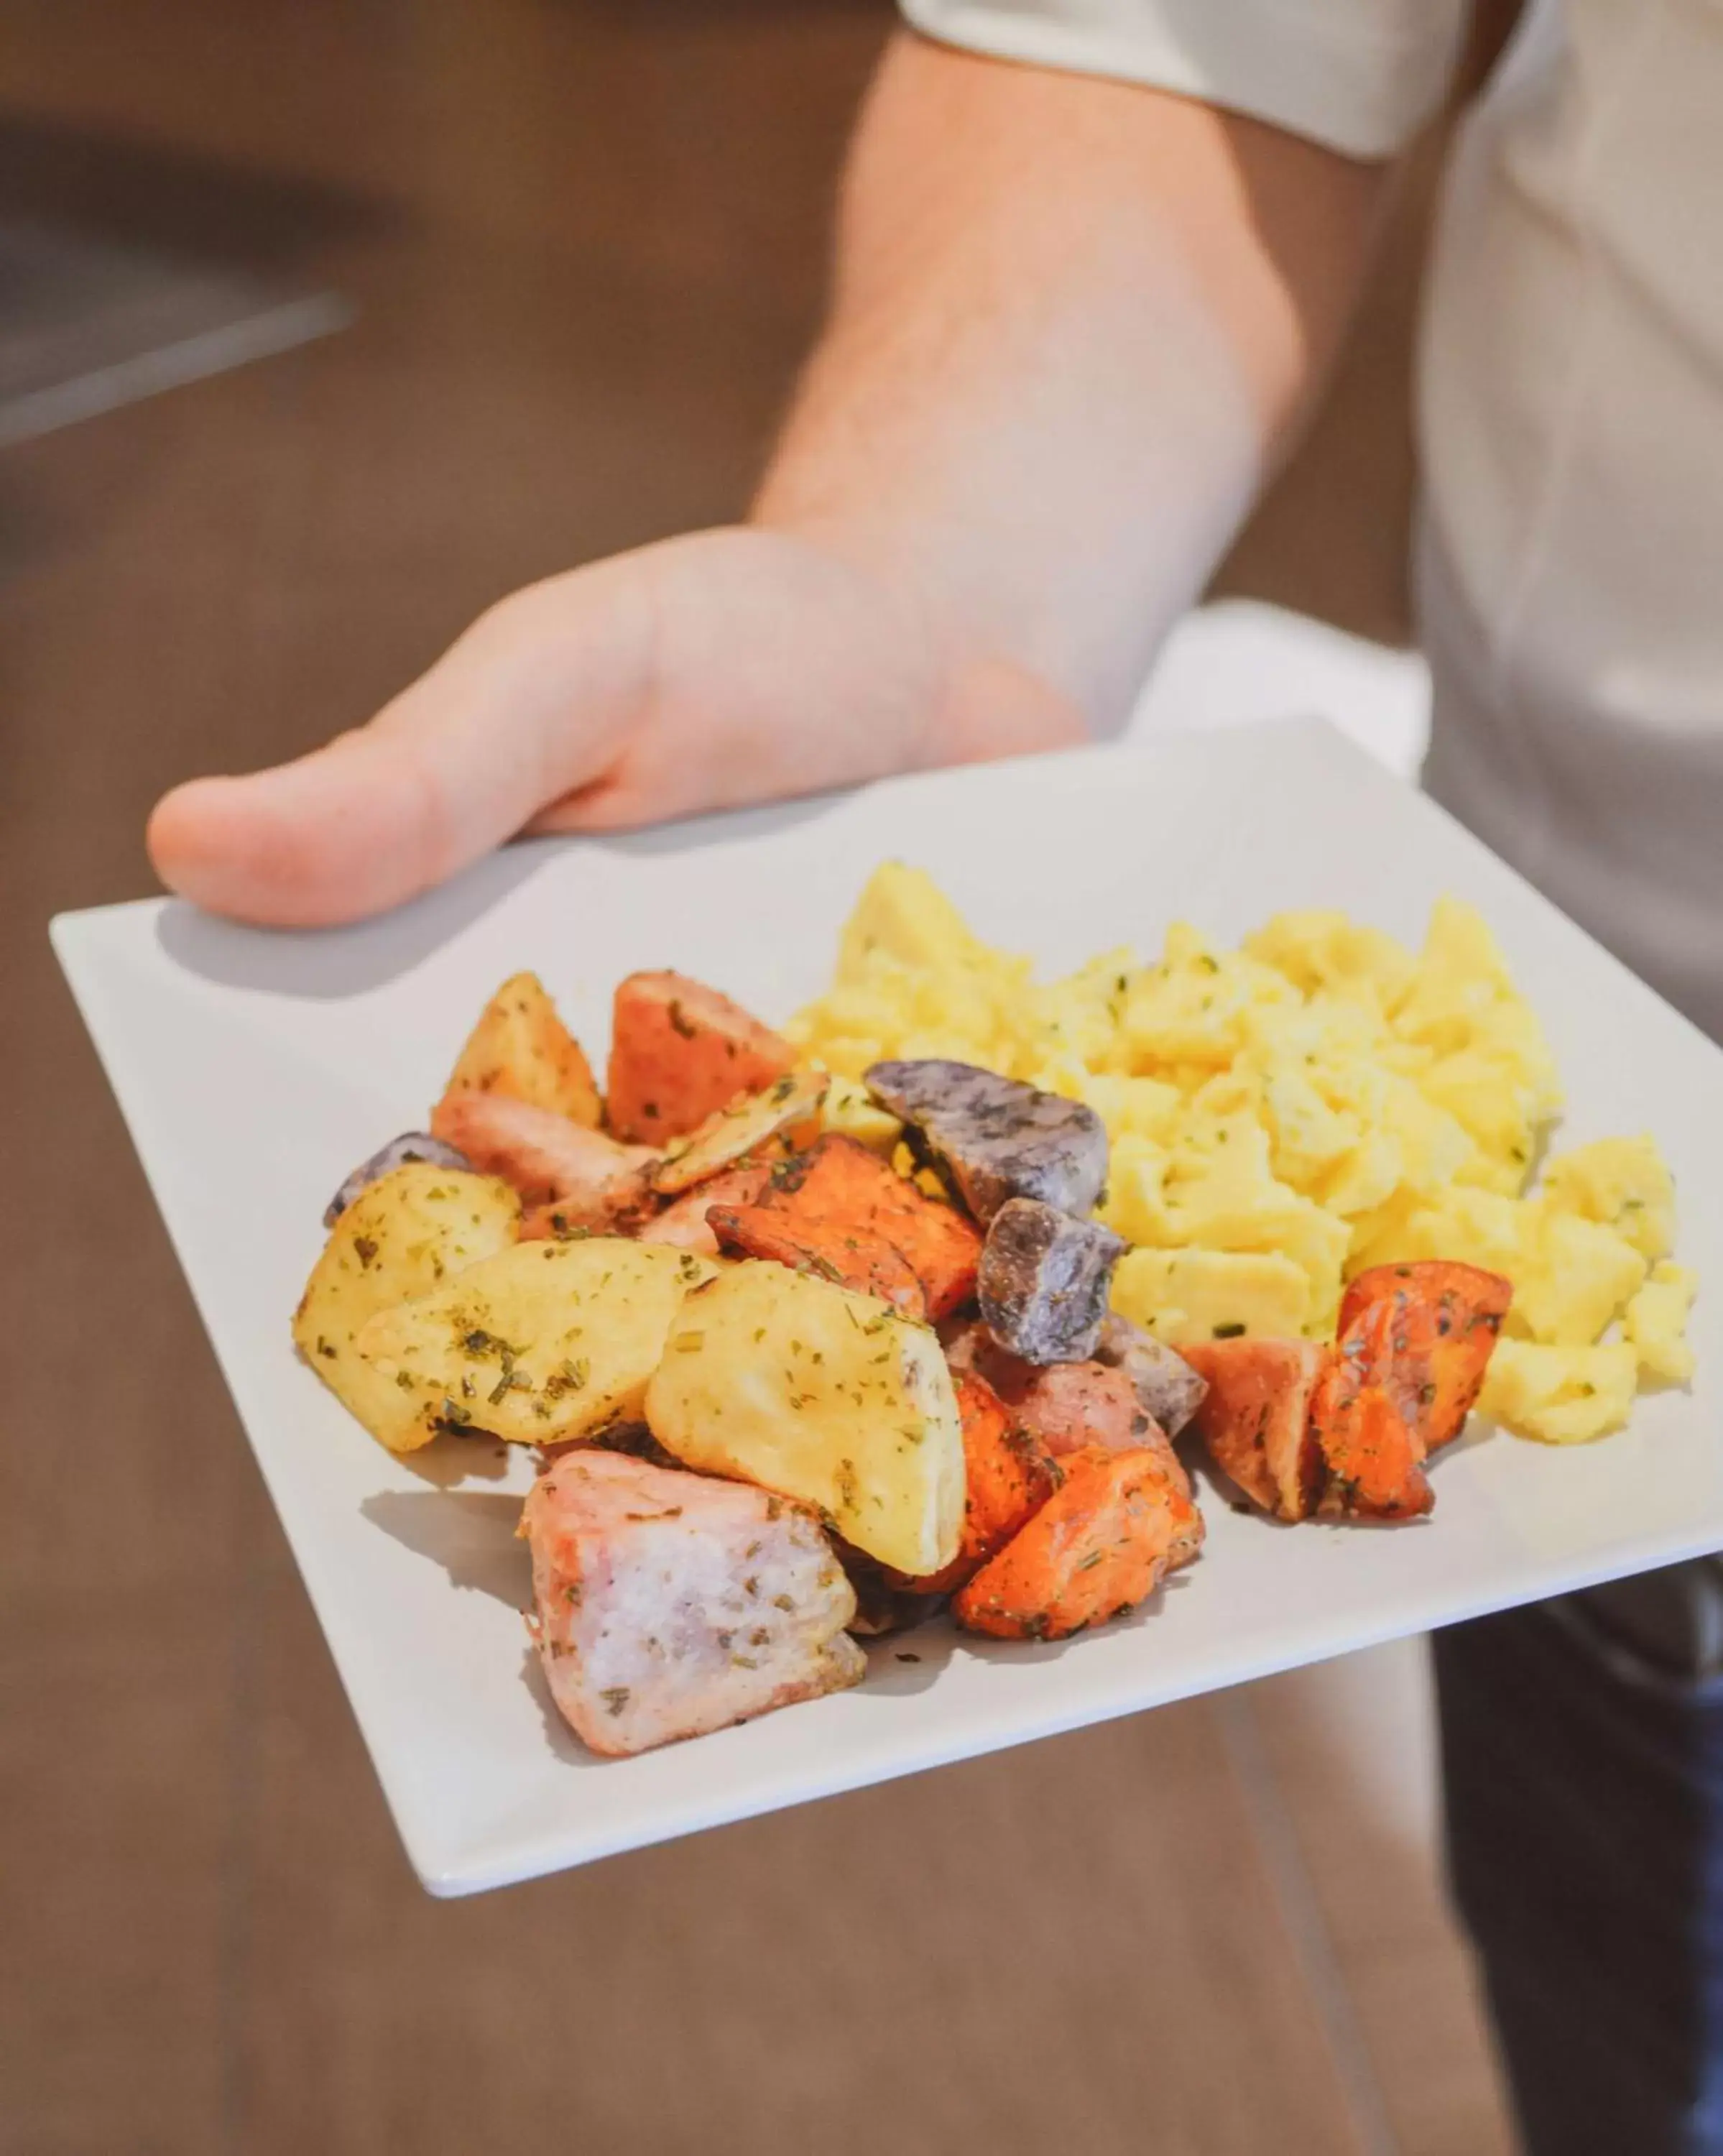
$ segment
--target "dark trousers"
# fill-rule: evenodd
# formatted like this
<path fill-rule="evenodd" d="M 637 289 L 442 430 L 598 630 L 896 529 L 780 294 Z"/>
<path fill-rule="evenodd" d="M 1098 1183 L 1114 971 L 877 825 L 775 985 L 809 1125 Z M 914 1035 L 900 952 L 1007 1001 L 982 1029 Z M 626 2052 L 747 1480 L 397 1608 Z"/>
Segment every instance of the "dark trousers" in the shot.
<path fill-rule="evenodd" d="M 1710 1561 L 1454 1628 L 1434 1637 L 1451 1883 L 1479 1955 L 1528 2156 L 1723 2156 L 1723 1568 Z"/>

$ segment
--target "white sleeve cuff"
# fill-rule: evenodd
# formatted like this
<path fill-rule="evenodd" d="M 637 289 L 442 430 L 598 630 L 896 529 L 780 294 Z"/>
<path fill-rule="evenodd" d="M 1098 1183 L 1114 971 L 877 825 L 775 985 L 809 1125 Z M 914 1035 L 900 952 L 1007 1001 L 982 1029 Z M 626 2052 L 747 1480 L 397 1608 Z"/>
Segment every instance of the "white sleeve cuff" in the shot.
<path fill-rule="evenodd" d="M 1467 0 L 899 0 L 912 26 L 932 38 L 997 57 L 1157 86 L 1267 121 L 1354 157 L 1374 159 L 1397 153 L 1440 105 L 1454 77 L 1467 18 Z"/>

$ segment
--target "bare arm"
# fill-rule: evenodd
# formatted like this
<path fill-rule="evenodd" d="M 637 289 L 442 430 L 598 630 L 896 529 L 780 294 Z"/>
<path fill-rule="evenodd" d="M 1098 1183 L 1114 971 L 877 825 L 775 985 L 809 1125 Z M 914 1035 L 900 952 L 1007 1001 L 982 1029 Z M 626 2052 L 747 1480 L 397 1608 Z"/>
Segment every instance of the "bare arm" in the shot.
<path fill-rule="evenodd" d="M 846 189 L 833 316 L 756 509 L 765 521 L 803 531 L 845 556 L 910 578 L 977 648 L 1014 658 L 1076 701 L 1100 729 L 1123 716 L 1158 639 L 1196 593 L 1260 486 L 1333 352 L 1365 264 L 1384 175 L 1271 128 L 1153 90 L 991 62 L 904 37 L 886 59 L 859 132 Z"/>
<path fill-rule="evenodd" d="M 678 538 L 553 578 L 503 601 L 366 727 L 274 773 L 192 782 L 157 806 L 150 844 L 164 880 L 216 909 L 277 922 L 346 919 L 421 891 L 522 828 L 602 829 L 1083 737 L 1122 716 L 1159 636 L 1196 592 L 1285 442 L 1336 341 L 1367 257 L 1382 175 L 1274 130 L 1153 90 L 978 59 L 904 34 L 890 51 L 860 126 L 846 186 L 832 314 L 747 526 Z"/>

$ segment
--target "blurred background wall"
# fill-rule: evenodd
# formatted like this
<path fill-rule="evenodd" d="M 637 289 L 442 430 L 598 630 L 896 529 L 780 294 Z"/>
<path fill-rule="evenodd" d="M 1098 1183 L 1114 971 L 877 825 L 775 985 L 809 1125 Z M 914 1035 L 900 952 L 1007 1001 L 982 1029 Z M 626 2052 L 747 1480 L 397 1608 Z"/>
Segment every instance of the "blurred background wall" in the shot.
<path fill-rule="evenodd" d="M 0 2148 L 10 2152 L 451 2152 L 529 2145 L 694 2156 L 987 2146 L 994 2151 L 1488 2156 L 1510 2145 L 1467 1964 L 1441 1904 L 1416 1656 L 1281 1681 L 462 1905 L 432 1905 L 413 1882 L 110 1103 L 46 954 L 46 915 L 148 889 L 140 832 L 151 800 L 179 776 L 281 757 L 363 717 L 485 603 L 528 578 L 739 509 L 818 311 L 830 190 L 852 108 L 891 18 L 885 0 L 0 0 L 0 879 L 3 879 L 8 1498 L 1 1508 Z M 1407 635 L 1404 536 L 1413 480 L 1406 383 L 1435 139 L 1415 164 L 1334 395 L 1218 581 L 1391 641 Z M 1500 8 L 1479 18 L 1479 61 L 1506 23 Z"/>

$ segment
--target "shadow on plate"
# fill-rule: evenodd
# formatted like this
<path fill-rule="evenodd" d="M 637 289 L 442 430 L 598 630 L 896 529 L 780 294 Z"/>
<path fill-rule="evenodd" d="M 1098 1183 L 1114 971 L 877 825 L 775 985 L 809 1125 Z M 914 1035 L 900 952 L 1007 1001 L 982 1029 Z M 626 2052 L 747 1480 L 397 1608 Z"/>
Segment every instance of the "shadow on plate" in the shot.
<path fill-rule="evenodd" d="M 520 1515 L 520 1498 L 509 1493 L 458 1491 L 381 1491 L 362 1500 L 360 1509 L 365 1517 L 403 1546 L 440 1565 L 457 1589 L 489 1594 L 515 1610 L 524 1609 L 531 1600 L 531 1567 L 526 1548 L 514 1533 Z"/>
<path fill-rule="evenodd" d="M 184 901 L 169 900 L 156 919 L 156 940 L 172 963 L 213 983 L 294 998 L 336 1000 L 362 994 L 402 977 L 509 897 L 569 848 L 580 846 L 628 858 L 653 859 L 721 843 L 742 844 L 827 814 L 842 795 L 828 794 L 635 832 L 583 838 L 528 839 L 499 850 L 443 886 L 372 921 L 326 930 L 280 931 L 249 927 L 210 915 Z"/>
<path fill-rule="evenodd" d="M 540 841 L 502 850 L 432 893 L 372 921 L 336 929 L 284 932 L 248 927 L 211 915 L 183 901 L 169 901 L 157 917 L 156 937 L 164 952 L 176 965 L 213 983 L 294 998 L 336 1000 L 365 993 L 407 973 L 549 865 L 555 842 Z"/>
<path fill-rule="evenodd" d="M 510 1447 L 503 1440 L 485 1434 L 464 1435 L 446 1431 L 428 1445 L 397 1456 L 403 1467 L 438 1490 L 451 1491 L 473 1481 L 495 1482 L 506 1479 L 512 1464 Z"/>

